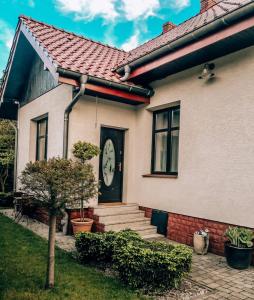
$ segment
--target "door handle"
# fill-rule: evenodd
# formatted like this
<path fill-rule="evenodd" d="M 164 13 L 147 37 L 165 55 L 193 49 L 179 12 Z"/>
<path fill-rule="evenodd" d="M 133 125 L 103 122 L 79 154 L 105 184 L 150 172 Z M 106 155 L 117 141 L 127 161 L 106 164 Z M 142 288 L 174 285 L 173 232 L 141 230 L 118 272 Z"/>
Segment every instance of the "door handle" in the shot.
<path fill-rule="evenodd" d="M 120 161 L 118 165 L 119 172 L 122 172 L 122 163 Z"/>

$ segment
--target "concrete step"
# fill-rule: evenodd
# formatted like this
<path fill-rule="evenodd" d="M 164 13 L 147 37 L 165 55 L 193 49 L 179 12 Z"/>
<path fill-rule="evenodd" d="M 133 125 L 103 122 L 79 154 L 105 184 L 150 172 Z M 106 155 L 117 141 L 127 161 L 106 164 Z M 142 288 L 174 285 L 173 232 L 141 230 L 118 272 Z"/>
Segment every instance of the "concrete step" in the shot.
<path fill-rule="evenodd" d="M 162 240 L 160 239 L 164 238 L 164 236 L 160 234 L 156 233 L 151 234 L 143 235 L 142 238 L 146 240 Z"/>
<path fill-rule="evenodd" d="M 109 206 L 105 205 L 101 205 L 94 207 L 94 214 L 99 216 L 102 215 L 108 215 L 112 213 L 118 213 L 137 210 L 139 209 L 139 207 L 137 203 L 128 203 L 130 204 L 123 205 Z"/>
<path fill-rule="evenodd" d="M 147 228 L 142 230 L 134 230 L 142 236 L 142 237 L 145 236 L 155 234 L 157 233 L 157 228 L 153 226 L 149 227 L 151 228 Z"/>
<path fill-rule="evenodd" d="M 110 213 L 106 215 L 100 215 L 99 218 L 99 222 L 103 224 L 105 224 L 105 222 L 122 221 L 122 222 L 124 221 L 128 222 L 130 220 L 135 219 L 140 217 L 144 217 L 144 212 L 142 211 L 136 210 L 134 211 L 128 211 L 124 212 Z"/>
<path fill-rule="evenodd" d="M 94 215 L 99 216 L 99 223 L 104 224 L 105 231 L 115 231 L 117 232 L 126 229 L 130 229 L 135 231 L 139 233 L 143 238 L 148 240 L 159 239 L 163 238 L 163 236 L 157 233 L 157 227 L 150 224 L 150 219 L 144 216 L 144 211 L 139 210 L 139 206 L 135 203 L 131 203 L 124 205 L 113 205 L 115 206 L 100 205 L 94 208 Z"/>
<path fill-rule="evenodd" d="M 132 225 L 134 224 L 132 223 L 128 223 L 130 224 L 118 224 L 117 228 L 115 225 L 115 229 L 112 231 L 116 231 L 116 232 L 120 231 L 124 229 L 130 229 L 134 231 L 135 231 L 141 235 L 141 236 L 146 235 L 152 234 L 157 232 L 157 230 L 156 226 L 153 226 L 149 224 Z M 120 228 L 122 227 L 118 225 L 123 225 L 128 227 L 125 228 Z M 107 229 L 106 230 L 107 232 Z"/>
<path fill-rule="evenodd" d="M 126 221 L 119 220 L 117 221 L 109 221 L 104 223 L 105 227 L 105 231 L 118 231 L 126 229 L 131 229 L 136 226 L 136 227 L 141 226 L 150 225 L 150 218 L 140 217 L 138 218 L 133 219 Z"/>

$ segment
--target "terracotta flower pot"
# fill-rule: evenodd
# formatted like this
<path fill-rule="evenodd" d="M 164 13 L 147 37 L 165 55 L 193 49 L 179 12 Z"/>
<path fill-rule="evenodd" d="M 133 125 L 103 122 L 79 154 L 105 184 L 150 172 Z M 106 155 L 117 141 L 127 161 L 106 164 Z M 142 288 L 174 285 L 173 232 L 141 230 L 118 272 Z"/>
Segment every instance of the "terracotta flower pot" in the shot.
<path fill-rule="evenodd" d="M 73 231 L 74 235 L 81 232 L 91 232 L 92 225 L 94 221 L 92 219 L 86 218 L 85 218 L 81 223 L 80 218 L 75 218 L 77 219 L 72 219 L 71 221 L 73 229 Z"/>

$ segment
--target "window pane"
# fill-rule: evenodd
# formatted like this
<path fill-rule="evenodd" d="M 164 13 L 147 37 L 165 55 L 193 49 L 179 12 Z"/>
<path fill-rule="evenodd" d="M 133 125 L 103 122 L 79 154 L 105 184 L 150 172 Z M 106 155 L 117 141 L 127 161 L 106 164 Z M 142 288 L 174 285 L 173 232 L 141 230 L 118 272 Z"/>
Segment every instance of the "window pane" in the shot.
<path fill-rule="evenodd" d="M 167 137 L 168 133 L 166 132 L 160 132 L 155 134 L 155 154 L 154 171 L 159 172 L 166 172 L 167 160 Z"/>
<path fill-rule="evenodd" d="M 161 113 L 156 113 L 156 130 L 161 129 L 169 128 L 168 127 L 168 112 L 163 112 Z"/>
<path fill-rule="evenodd" d="M 39 136 L 45 136 L 46 134 L 46 128 L 47 120 L 42 120 L 44 121 L 40 121 L 38 125 L 39 127 Z"/>
<path fill-rule="evenodd" d="M 178 160 L 179 142 L 179 130 L 176 130 L 171 132 L 171 170 L 169 171 L 174 172 L 178 172 Z"/>
<path fill-rule="evenodd" d="M 172 111 L 172 127 L 179 127 L 180 123 L 180 109 L 176 109 Z"/>
<path fill-rule="evenodd" d="M 45 150 L 46 138 L 40 138 L 38 141 L 38 160 L 44 160 L 46 156 L 45 155 Z"/>

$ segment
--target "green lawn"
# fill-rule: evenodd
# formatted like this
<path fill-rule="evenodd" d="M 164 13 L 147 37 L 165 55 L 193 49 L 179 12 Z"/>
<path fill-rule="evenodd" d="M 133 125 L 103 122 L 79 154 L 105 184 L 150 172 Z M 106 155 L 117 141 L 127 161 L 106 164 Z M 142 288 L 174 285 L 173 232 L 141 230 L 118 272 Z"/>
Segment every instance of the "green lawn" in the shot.
<path fill-rule="evenodd" d="M 61 250 L 57 249 L 56 254 L 56 286 L 54 290 L 50 291 L 44 290 L 46 266 L 47 242 L 4 216 L 0 215 L 0 299 L 8 300 L 12 299 L 19 300 L 25 300 L 64 299 L 73 300 L 80 299 L 91 300 L 100 299 L 104 300 L 111 299 L 143 299 L 143 297 L 139 296 L 129 289 L 125 287 L 116 279 L 104 276 L 102 273 L 91 267 L 79 265 L 70 255 Z"/>

